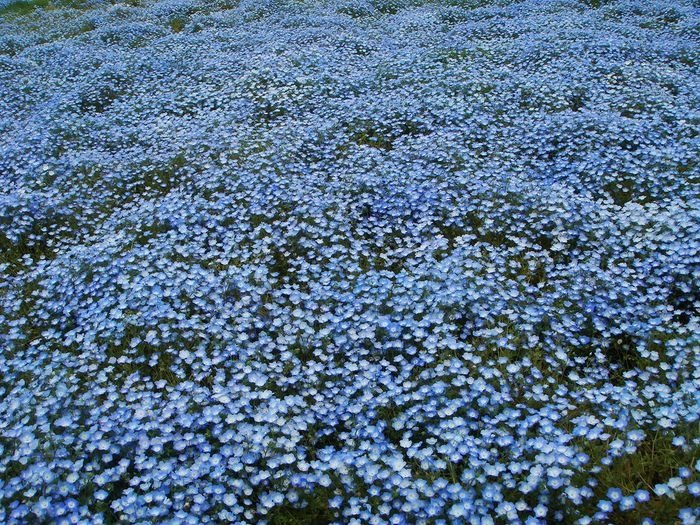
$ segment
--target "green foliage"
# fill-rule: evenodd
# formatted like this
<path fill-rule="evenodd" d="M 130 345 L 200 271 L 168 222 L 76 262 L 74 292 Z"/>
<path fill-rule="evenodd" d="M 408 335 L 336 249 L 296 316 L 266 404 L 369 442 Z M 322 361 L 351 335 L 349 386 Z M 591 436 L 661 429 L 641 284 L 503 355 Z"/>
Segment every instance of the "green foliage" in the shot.
<path fill-rule="evenodd" d="M 304 507 L 297 505 L 293 506 L 289 504 L 275 507 L 269 515 L 268 522 L 271 525 L 324 525 L 333 522 L 333 514 L 329 506 L 329 500 L 332 496 L 331 489 L 318 489 L 312 493 L 307 495 L 302 499 Z"/>
<path fill-rule="evenodd" d="M 605 491 L 612 486 L 620 487 L 625 494 L 631 494 L 640 489 L 649 491 L 651 498 L 648 502 L 639 505 L 635 510 L 627 512 L 614 512 L 609 518 L 609 522 L 618 525 L 631 525 L 640 523 L 644 517 L 653 516 L 656 523 L 671 524 L 676 520 L 680 509 L 694 506 L 693 497 L 686 493 L 676 494 L 675 498 L 654 495 L 655 484 L 664 483 L 670 478 L 678 475 L 678 468 L 694 465 L 700 457 L 700 450 L 696 447 L 684 450 L 671 444 L 673 436 L 659 431 L 648 436 L 640 445 L 636 453 L 618 458 L 598 476 L 599 483 L 596 490 L 596 498 L 605 500 Z M 700 434 L 700 424 L 694 423 L 684 434 L 689 441 Z"/>
<path fill-rule="evenodd" d="M 187 21 L 187 20 L 181 17 L 176 17 L 172 19 L 171 19 L 169 23 L 171 29 L 173 33 L 178 33 L 182 31 L 186 25 Z"/>
<path fill-rule="evenodd" d="M 15 2 L 0 8 L 0 16 L 21 16 L 30 13 L 38 8 L 47 8 L 50 4 L 50 0 L 20 0 L 22 1 Z"/>

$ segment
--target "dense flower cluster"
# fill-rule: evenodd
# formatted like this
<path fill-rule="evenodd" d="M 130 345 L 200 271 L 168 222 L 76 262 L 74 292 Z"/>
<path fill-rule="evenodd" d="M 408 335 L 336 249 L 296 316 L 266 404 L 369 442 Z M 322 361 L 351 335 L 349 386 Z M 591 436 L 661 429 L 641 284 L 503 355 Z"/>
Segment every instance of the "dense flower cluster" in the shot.
<path fill-rule="evenodd" d="M 528 523 L 696 523 L 700 493 L 700 17 L 696 2 L 561 0 L 166 0 L 160 1 L 48 0 L 38 6 L 27 0 L 0 6 L 0 523 Z"/>

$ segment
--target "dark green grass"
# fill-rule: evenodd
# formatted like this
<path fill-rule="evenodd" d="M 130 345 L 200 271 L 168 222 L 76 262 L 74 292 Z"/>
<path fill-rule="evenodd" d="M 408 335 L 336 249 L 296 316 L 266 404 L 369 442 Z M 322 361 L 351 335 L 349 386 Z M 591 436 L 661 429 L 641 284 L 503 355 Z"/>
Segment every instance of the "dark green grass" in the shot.
<path fill-rule="evenodd" d="M 657 432 L 648 436 L 640 445 L 635 454 L 620 457 L 598 475 L 599 484 L 596 490 L 596 499 L 604 499 L 608 487 L 620 487 L 626 495 L 632 494 L 637 490 L 647 490 L 651 496 L 650 501 L 638 505 L 636 509 L 625 512 L 615 511 L 609 518 L 609 522 L 618 525 L 637 525 L 644 517 L 651 517 L 657 523 L 670 524 L 678 522 L 678 514 L 681 509 L 694 507 L 697 503 L 692 496 L 687 493 L 676 494 L 674 499 L 667 496 L 657 496 L 654 492 L 655 485 L 667 482 L 670 478 L 678 476 L 678 470 L 682 467 L 692 468 L 700 457 L 700 451 L 696 446 L 685 450 L 671 444 L 673 436 L 667 433 Z M 682 433 L 690 441 L 700 434 L 700 425 L 696 423 Z M 694 472 L 693 476 L 697 479 L 698 473 Z"/>

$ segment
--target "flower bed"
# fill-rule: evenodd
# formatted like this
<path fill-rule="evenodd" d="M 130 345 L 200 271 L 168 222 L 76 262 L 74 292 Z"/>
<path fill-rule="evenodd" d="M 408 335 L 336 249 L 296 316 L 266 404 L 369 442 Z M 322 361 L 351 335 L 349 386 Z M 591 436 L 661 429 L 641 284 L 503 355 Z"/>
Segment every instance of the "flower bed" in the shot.
<path fill-rule="evenodd" d="M 700 490 L 700 190 L 699 15 L 693 1 L 280 0 L 148 1 L 54 0 L 0 5 L 0 521 L 4 523 L 579 523 L 696 523 Z"/>

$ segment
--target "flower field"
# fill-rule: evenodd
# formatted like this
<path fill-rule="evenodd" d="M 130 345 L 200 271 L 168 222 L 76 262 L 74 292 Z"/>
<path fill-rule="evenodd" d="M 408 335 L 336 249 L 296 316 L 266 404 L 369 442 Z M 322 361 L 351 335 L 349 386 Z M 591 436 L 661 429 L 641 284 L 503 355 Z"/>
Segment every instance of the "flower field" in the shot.
<path fill-rule="evenodd" d="M 700 3 L 682 0 L 0 0 L 0 524 L 123 523 L 309 525 L 336 524 L 700 524 Z"/>

